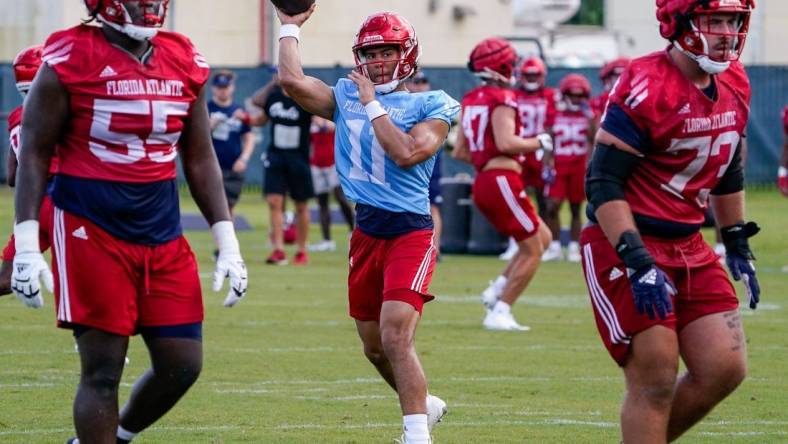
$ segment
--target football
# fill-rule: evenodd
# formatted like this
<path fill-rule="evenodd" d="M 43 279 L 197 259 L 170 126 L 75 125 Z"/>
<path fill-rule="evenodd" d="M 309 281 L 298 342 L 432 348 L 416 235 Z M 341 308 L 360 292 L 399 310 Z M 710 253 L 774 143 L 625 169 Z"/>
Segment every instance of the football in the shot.
<path fill-rule="evenodd" d="M 291 15 L 295 15 L 307 11 L 316 0 L 271 0 L 274 6 L 279 9 L 286 14 Z"/>

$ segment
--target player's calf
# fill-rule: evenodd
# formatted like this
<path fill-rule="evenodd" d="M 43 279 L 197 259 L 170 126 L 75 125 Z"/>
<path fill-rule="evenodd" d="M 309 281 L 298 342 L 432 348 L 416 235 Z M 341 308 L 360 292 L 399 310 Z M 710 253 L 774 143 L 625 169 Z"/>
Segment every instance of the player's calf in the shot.
<path fill-rule="evenodd" d="M 3 260 L 0 266 L 0 296 L 6 295 L 12 293 L 11 286 L 12 261 Z"/>

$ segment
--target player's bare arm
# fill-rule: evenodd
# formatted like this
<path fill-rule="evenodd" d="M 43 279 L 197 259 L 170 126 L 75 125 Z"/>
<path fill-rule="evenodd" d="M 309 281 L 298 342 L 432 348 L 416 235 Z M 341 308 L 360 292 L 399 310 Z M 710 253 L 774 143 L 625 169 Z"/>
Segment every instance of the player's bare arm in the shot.
<path fill-rule="evenodd" d="M 303 108 L 313 114 L 332 120 L 336 104 L 332 89 L 322 81 L 316 78 L 305 75 L 301 64 L 297 38 L 292 37 L 284 37 L 279 39 L 279 77 L 282 88 Z M 287 15 L 277 9 L 277 14 L 282 25 L 293 25 L 301 27 L 315 10 L 316 5 L 314 4 L 306 12 L 292 16 Z"/>
<path fill-rule="evenodd" d="M 454 147 L 452 151 L 452 157 L 470 164 L 472 161 L 471 155 L 467 141 L 464 133 L 461 128 L 455 132 L 457 133 L 456 141 Z M 462 112 L 459 113 L 458 120 L 460 122 L 462 122 Z"/>
<path fill-rule="evenodd" d="M 497 106 L 492 114 L 492 122 L 493 134 L 496 145 L 501 152 L 508 154 L 515 154 L 532 152 L 542 148 L 542 144 L 538 138 L 522 138 L 515 134 L 516 120 L 518 117 L 515 109 L 507 106 Z"/>
<path fill-rule="evenodd" d="M 435 154 L 448 135 L 449 126 L 446 122 L 439 120 L 429 120 L 418 123 L 408 133 L 404 132 L 393 123 L 386 113 L 373 119 L 371 123 L 377 138 L 387 155 L 400 167 L 407 168 L 427 160 Z M 375 90 L 372 81 L 367 77 L 362 75 L 357 71 L 353 71 L 347 76 L 358 85 L 360 103 L 365 106 L 369 104 L 375 100 Z"/>
<path fill-rule="evenodd" d="M 15 186 L 17 166 L 17 159 L 12 150 L 9 150 L 6 162 L 7 162 L 7 182 L 10 187 L 14 187 Z"/>
<path fill-rule="evenodd" d="M 23 117 L 20 154 L 15 207 L 17 221 L 37 220 L 42 199 L 45 193 L 49 168 L 56 144 L 68 117 L 69 103 L 68 93 L 53 70 L 45 64 L 40 68 L 30 92 L 26 98 Z"/>
<path fill-rule="evenodd" d="M 250 116 L 250 126 L 264 126 L 269 122 L 269 117 L 264 108 L 269 95 L 276 85 L 278 85 L 278 76 L 275 76 L 265 85 L 254 93 L 251 98 L 247 99 L 246 107 L 253 110 Z"/>
<path fill-rule="evenodd" d="M 193 197 L 210 226 L 219 221 L 227 221 L 231 220 L 225 195 L 216 191 L 223 189 L 222 177 L 215 151 L 212 147 L 208 114 L 206 100 L 206 91 L 204 87 L 197 101 L 193 104 L 191 113 L 185 124 L 180 143 L 183 166 L 186 179 Z"/>

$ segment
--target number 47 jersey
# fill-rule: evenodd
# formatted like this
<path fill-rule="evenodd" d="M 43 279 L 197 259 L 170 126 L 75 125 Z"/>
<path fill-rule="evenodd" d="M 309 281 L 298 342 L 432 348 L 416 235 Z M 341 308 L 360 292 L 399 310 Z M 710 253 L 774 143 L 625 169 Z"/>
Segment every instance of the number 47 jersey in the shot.
<path fill-rule="evenodd" d="M 348 79 L 340 79 L 334 88 L 336 107 L 334 118 L 336 124 L 335 141 L 336 166 L 343 190 L 350 200 L 392 212 L 429 215 L 429 183 L 436 156 L 410 168 L 400 168 L 388 157 L 377 139 L 364 107 L 359 101 L 356 84 Z M 459 111 L 459 104 L 443 91 L 432 91 L 421 93 L 411 93 L 404 91 L 375 96 L 388 112 L 389 119 L 406 134 L 417 124 L 423 121 L 438 119 L 450 125 Z"/>
<path fill-rule="evenodd" d="M 626 198 L 634 213 L 657 219 L 687 224 L 700 224 L 704 219 L 704 212 L 709 196 L 729 168 L 746 126 L 749 114 L 750 88 L 748 78 L 740 62 L 732 62 L 728 70 L 713 77 L 715 92 L 710 94 L 701 90 L 684 77 L 672 61 L 667 51 L 662 51 L 634 60 L 619 79 L 611 94 L 602 126 L 605 130 L 642 152 L 644 156 L 630 177 L 625 188 Z"/>
<path fill-rule="evenodd" d="M 59 173 L 76 177 L 128 183 L 147 183 L 174 179 L 176 175 L 175 159 L 178 151 L 178 142 L 191 108 L 209 75 L 209 68 L 203 57 L 197 53 L 188 39 L 176 33 L 160 32 L 151 41 L 151 47 L 141 63 L 136 57 L 107 41 L 98 26 L 79 25 L 53 34 L 47 40 L 43 54 L 43 61 L 53 70 L 70 95 L 70 118 L 58 148 L 60 159 Z"/>

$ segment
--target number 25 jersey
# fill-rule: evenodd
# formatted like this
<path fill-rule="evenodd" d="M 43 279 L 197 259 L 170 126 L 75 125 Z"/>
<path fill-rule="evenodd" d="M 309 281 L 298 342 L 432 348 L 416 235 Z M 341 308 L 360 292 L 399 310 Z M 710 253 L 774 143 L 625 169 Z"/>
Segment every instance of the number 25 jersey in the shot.
<path fill-rule="evenodd" d="M 350 79 L 340 79 L 333 89 L 336 102 L 334 120 L 336 124 L 335 139 L 335 149 L 336 167 L 343 190 L 350 200 L 395 213 L 407 212 L 422 215 L 429 215 L 429 183 L 435 161 L 435 156 L 409 168 L 400 168 L 388 157 L 377 139 L 364 107 L 359 101 L 357 87 Z M 459 103 L 442 91 L 432 91 L 421 93 L 410 93 L 405 90 L 382 95 L 377 93 L 376 98 L 388 112 L 389 117 L 398 128 L 407 133 L 417 124 L 423 121 L 435 119 L 441 120 L 450 125 L 459 111 Z"/>
<path fill-rule="evenodd" d="M 611 92 L 607 109 L 602 125 L 604 129 L 643 153 L 643 157 L 628 180 L 625 189 L 626 200 L 631 206 L 633 213 L 661 220 L 690 224 L 701 224 L 709 195 L 728 169 L 744 132 L 748 118 L 751 92 L 748 79 L 741 63 L 733 61 L 728 70 L 713 77 L 716 89 L 713 99 L 685 78 L 665 50 L 634 60 L 622 75 Z"/>

